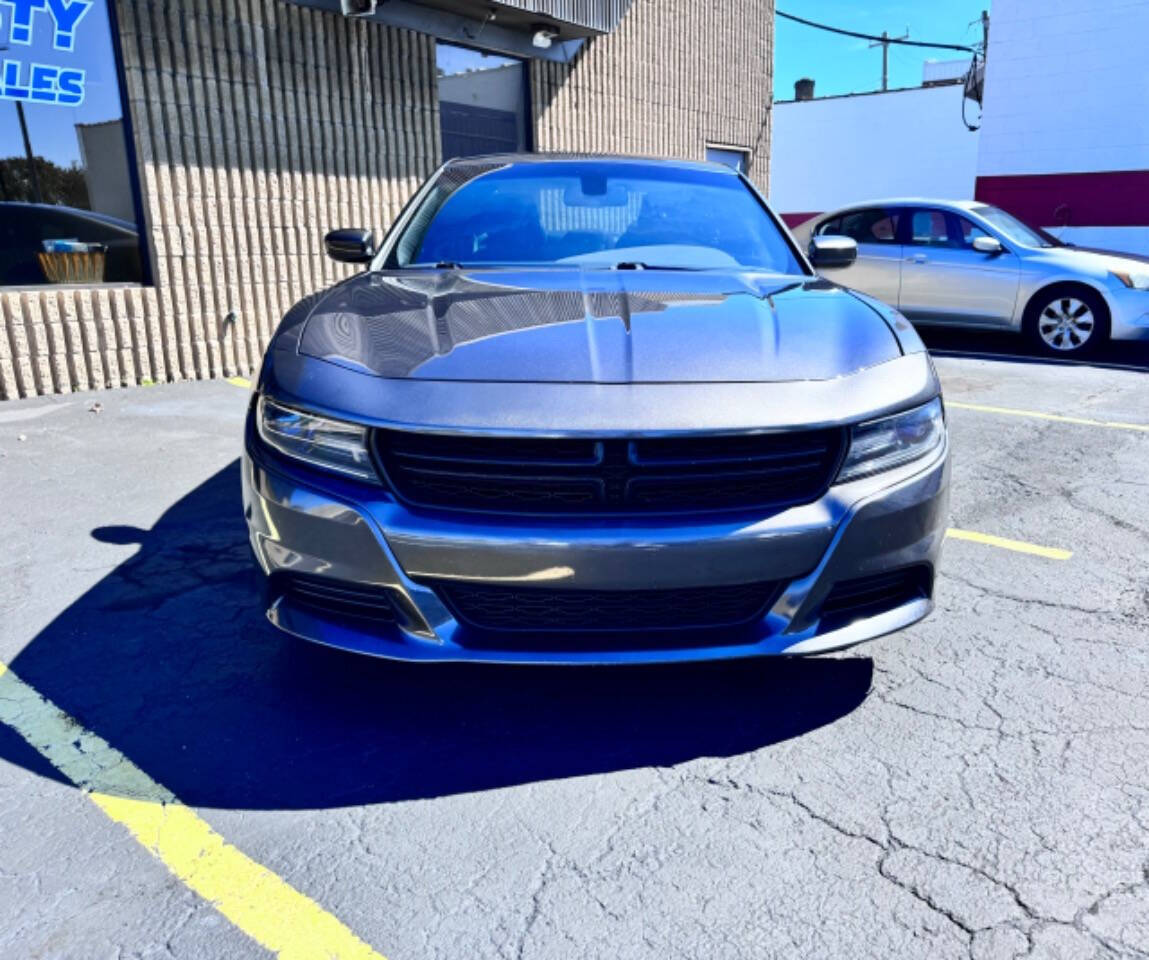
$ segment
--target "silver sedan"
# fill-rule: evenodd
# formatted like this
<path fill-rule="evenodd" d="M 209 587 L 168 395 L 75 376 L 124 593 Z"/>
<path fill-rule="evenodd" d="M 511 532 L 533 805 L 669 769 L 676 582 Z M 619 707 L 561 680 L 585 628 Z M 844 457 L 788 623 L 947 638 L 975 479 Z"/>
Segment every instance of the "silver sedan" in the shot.
<path fill-rule="evenodd" d="M 998 207 L 974 201 L 899 199 L 862 203 L 817 217 L 795 228 L 794 235 L 805 248 L 814 236 L 845 236 L 857 241 L 857 261 L 834 272 L 833 279 L 895 306 L 913 322 L 1023 332 L 1042 353 L 1059 356 L 1086 354 L 1108 340 L 1149 340 L 1149 263 L 1133 258 L 1072 247 L 1043 232 L 1031 228 Z"/>

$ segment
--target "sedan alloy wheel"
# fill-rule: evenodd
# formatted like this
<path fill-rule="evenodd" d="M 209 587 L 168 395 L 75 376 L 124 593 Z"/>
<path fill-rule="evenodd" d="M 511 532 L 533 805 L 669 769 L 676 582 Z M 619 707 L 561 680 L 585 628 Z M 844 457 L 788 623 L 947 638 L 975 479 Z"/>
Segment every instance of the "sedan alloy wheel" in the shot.
<path fill-rule="evenodd" d="M 1057 297 L 1042 310 L 1038 320 L 1038 331 L 1044 343 L 1054 350 L 1066 352 L 1077 350 L 1083 347 L 1093 334 L 1095 326 L 1095 320 L 1093 312 L 1089 305 L 1074 297 Z"/>

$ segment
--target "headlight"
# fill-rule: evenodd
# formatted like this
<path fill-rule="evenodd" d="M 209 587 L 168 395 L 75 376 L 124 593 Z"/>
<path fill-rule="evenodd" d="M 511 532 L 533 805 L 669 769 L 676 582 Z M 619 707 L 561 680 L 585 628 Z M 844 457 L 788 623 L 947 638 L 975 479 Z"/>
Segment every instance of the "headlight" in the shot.
<path fill-rule="evenodd" d="M 284 407 L 261 395 L 258 403 L 257 418 L 259 434 L 265 443 L 288 456 L 320 467 L 364 480 L 377 481 L 377 476 L 371 464 L 367 446 L 366 428 L 356 425 L 326 418 Z"/>
<path fill-rule="evenodd" d="M 1131 272 L 1111 271 L 1110 275 L 1121 282 L 1126 288 L 1141 290 L 1149 290 L 1149 272 Z"/>
<path fill-rule="evenodd" d="M 852 480 L 897 467 L 925 456 L 942 444 L 945 433 L 944 415 L 940 398 L 907 412 L 856 425 L 852 430 L 848 452 L 838 475 L 838 482 Z"/>

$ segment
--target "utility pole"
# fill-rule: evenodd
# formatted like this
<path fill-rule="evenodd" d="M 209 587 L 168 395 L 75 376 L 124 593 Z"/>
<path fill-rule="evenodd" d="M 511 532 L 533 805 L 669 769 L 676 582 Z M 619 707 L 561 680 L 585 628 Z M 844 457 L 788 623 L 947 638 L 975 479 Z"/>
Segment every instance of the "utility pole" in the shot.
<path fill-rule="evenodd" d="M 33 194 L 33 200 L 37 203 L 42 202 L 42 198 L 37 171 L 35 165 L 35 158 L 32 150 L 22 103 L 17 99 L 14 103 L 20 128 L 28 166 L 28 172 Z M 7 51 L 8 45 L 0 46 L 0 51 Z"/>
<path fill-rule="evenodd" d="M 42 203 L 42 196 L 36 166 L 34 154 L 32 150 L 26 121 L 21 101 L 17 100 L 15 104 L 27 160 L 29 177 L 33 193 L 33 202 Z"/>
<path fill-rule="evenodd" d="M 888 53 L 891 40 L 908 39 L 909 33 L 908 28 L 903 36 L 898 38 L 890 38 L 887 31 L 883 31 L 881 40 L 869 44 L 870 49 L 878 46 L 882 46 L 882 91 L 888 90 Z"/>

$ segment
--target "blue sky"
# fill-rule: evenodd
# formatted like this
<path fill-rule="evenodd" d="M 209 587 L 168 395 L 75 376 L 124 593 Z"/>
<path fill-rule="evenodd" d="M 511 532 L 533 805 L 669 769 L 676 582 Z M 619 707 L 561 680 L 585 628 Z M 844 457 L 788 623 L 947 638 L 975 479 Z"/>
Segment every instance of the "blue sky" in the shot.
<path fill-rule="evenodd" d="M 478 52 L 468 48 L 440 43 L 437 48 L 437 67 L 446 74 L 451 75 L 471 70 L 491 69 L 516 62 L 515 60 L 495 54 Z"/>
<path fill-rule="evenodd" d="M 11 8 L 0 3 L 0 49 L 0 60 L 17 60 L 21 65 L 23 79 L 29 62 L 86 70 L 85 101 L 78 108 L 40 103 L 25 103 L 25 113 L 34 152 L 66 166 L 80 159 L 75 124 L 98 122 L 120 118 L 122 114 L 107 17 L 107 0 L 97 0 L 76 26 L 73 51 L 53 50 L 53 20 L 45 10 L 33 14 L 31 46 L 9 43 Z M 14 101 L 0 99 L 0 156 L 23 155 Z"/>
<path fill-rule="evenodd" d="M 873 0 L 861 3 L 844 0 L 777 0 L 777 8 L 804 18 L 860 32 L 880 35 L 884 29 L 892 36 L 901 36 L 908 29 L 910 39 L 971 45 L 981 41 L 981 24 L 968 25 L 979 18 L 983 8 L 993 12 L 988 0 Z M 835 35 L 778 18 L 776 22 L 774 87 L 776 99 L 792 99 L 796 79 L 809 76 L 815 80 L 817 96 L 881 89 L 881 48 L 868 49 L 867 41 Z M 890 46 L 889 87 L 917 86 L 921 82 L 922 64 L 926 59 L 945 60 L 965 56 L 959 52 Z"/>

